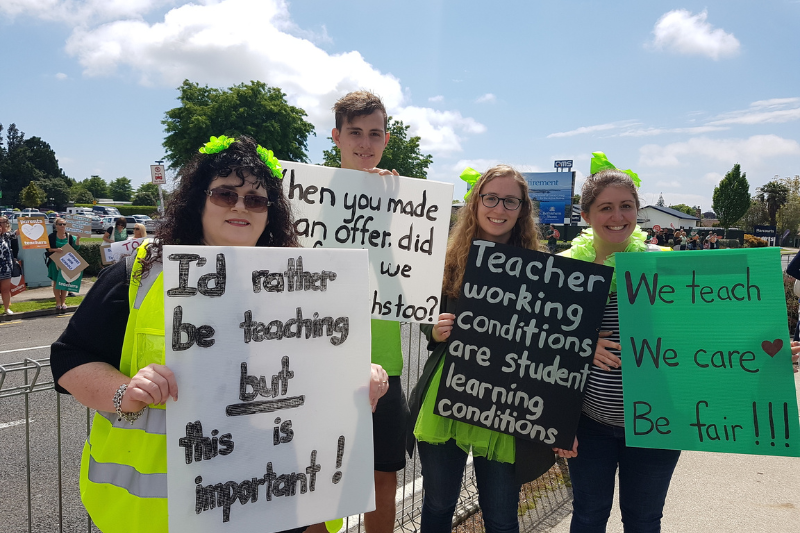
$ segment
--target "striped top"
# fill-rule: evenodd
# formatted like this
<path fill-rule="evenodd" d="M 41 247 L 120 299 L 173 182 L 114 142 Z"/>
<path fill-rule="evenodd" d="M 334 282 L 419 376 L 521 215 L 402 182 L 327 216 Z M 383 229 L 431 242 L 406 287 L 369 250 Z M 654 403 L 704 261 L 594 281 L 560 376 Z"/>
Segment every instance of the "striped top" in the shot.
<path fill-rule="evenodd" d="M 616 369 L 604 370 L 593 364 L 588 378 L 582 410 L 591 419 L 608 425 L 624 427 L 624 420 L 622 382 L 622 369 Z M 613 332 L 608 338 L 616 343 L 620 343 L 619 318 L 617 300 L 617 293 L 610 293 L 605 309 L 600 330 Z M 619 351 L 609 350 L 615 355 L 620 356 Z"/>

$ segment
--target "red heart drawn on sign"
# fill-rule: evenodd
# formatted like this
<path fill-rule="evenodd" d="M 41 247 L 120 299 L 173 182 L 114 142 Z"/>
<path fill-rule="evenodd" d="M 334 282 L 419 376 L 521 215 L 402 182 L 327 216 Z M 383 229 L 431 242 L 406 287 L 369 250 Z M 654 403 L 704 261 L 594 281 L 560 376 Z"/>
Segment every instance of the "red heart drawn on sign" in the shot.
<path fill-rule="evenodd" d="M 783 345 L 783 341 L 781 339 L 777 339 L 772 342 L 767 341 L 763 341 L 761 345 L 763 351 L 769 355 L 770 357 L 774 357 L 781 349 Z"/>

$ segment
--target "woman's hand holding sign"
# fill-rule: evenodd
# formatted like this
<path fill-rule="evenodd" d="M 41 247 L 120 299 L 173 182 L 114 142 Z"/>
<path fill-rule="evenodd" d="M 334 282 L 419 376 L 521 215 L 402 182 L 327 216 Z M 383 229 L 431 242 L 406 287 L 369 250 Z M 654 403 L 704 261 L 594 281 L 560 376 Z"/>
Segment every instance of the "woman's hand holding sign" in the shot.
<path fill-rule="evenodd" d="M 137 372 L 131 380 L 123 398 L 122 410 L 126 412 L 137 411 L 146 405 L 155 404 L 165 404 L 170 396 L 177 402 L 178 396 L 178 390 L 176 380 L 172 371 L 164 365 L 150 364 Z M 139 403 L 138 407 L 129 406 L 129 402 L 135 404 Z"/>
<path fill-rule="evenodd" d="M 609 370 L 612 368 L 619 368 L 621 363 L 620 358 L 609 351 L 610 349 L 617 350 L 621 350 L 621 345 L 606 338 L 612 334 L 608 331 L 600 331 L 599 337 L 593 361 L 594 364 L 604 370 Z"/>
<path fill-rule="evenodd" d="M 369 397 L 372 410 L 374 413 L 377 406 L 378 400 L 387 392 L 389 387 L 388 380 L 388 375 L 381 365 L 372 363 L 371 366 L 371 373 Z"/>
<path fill-rule="evenodd" d="M 434 326 L 432 332 L 432 339 L 437 342 L 442 342 L 448 339 L 451 333 L 455 319 L 455 315 L 451 313 L 443 313 L 439 315 L 437 323 Z"/>

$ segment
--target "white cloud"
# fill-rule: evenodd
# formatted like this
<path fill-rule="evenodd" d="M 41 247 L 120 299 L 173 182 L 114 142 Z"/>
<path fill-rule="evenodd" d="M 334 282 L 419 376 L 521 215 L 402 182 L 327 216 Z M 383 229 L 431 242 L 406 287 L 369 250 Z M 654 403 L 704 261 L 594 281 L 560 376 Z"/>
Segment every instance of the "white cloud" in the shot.
<path fill-rule="evenodd" d="M 707 10 L 695 15 L 684 9 L 677 9 L 664 14 L 657 22 L 653 30 L 654 36 L 653 40 L 650 44 L 655 48 L 671 50 L 681 54 L 706 56 L 716 60 L 722 57 L 733 56 L 739 53 L 740 44 L 733 34 L 718 28 L 714 29 L 706 20 L 707 16 Z"/>
<path fill-rule="evenodd" d="M 734 162 L 757 162 L 764 158 L 786 155 L 800 155 L 800 143 L 791 139 L 785 139 L 775 135 L 758 135 L 743 139 L 710 139 L 706 137 L 693 138 L 683 142 L 674 143 L 663 146 L 651 144 L 640 147 L 640 164 L 649 166 L 662 167 L 678 166 L 682 164 L 681 159 L 685 157 L 698 156 L 727 163 Z"/>
<path fill-rule="evenodd" d="M 95 24 L 100 22 L 122 18 L 137 18 L 157 7 L 174 4 L 175 0 L 2 0 L 0 4 L 0 12 L 10 17 L 23 16 L 31 16 L 47 20 L 63 22 L 73 25 Z"/>
<path fill-rule="evenodd" d="M 717 126 L 698 126 L 700 127 L 678 128 L 653 128 L 653 127 L 628 130 L 619 134 L 620 137 L 631 137 L 654 136 L 664 134 L 688 134 L 692 135 L 724 130 L 728 129 L 728 128 Z"/>
<path fill-rule="evenodd" d="M 553 133 L 548 135 L 547 138 L 553 138 L 568 137 L 601 131 L 605 131 L 630 126 L 635 125 L 637 121 L 627 120 L 625 121 L 621 121 L 584 127 L 580 127 L 570 131 Z"/>
<path fill-rule="evenodd" d="M 475 100 L 475 103 L 495 103 L 496 101 L 496 96 L 490 92 L 479 97 Z"/>
<path fill-rule="evenodd" d="M 437 96 L 429 97 L 428 100 L 430 102 L 441 102 L 444 100 L 444 96 L 442 95 L 435 95 Z"/>
<path fill-rule="evenodd" d="M 708 124 L 715 125 L 740 124 L 748 125 L 770 123 L 782 123 L 796 120 L 800 120 L 800 98 L 795 97 L 793 98 L 780 98 L 758 101 L 751 103 L 750 108 L 745 110 L 740 110 L 722 114 L 708 122 Z"/>
<path fill-rule="evenodd" d="M 675 188 L 679 188 L 683 186 L 683 184 L 676 180 L 666 181 L 660 180 L 662 181 L 658 181 L 654 184 L 657 186 Z"/>
<path fill-rule="evenodd" d="M 60 81 L 66 80 L 68 77 L 68 75 L 64 73 L 58 72 L 60 73 L 55 74 L 55 78 Z"/>
<path fill-rule="evenodd" d="M 69 8 L 80 8 L 107 16 L 114 11 L 119 13 L 118 19 L 100 25 L 85 23 L 76 27 L 66 43 L 66 52 L 76 57 L 87 77 L 134 75 L 142 85 L 178 87 L 185 78 L 214 87 L 229 86 L 247 80 L 259 80 L 283 90 L 292 104 L 303 108 L 318 131 L 327 132 L 331 125 L 331 107 L 338 98 L 352 90 L 367 89 L 381 96 L 390 113 L 410 125 L 412 134 L 422 136 L 422 149 L 436 155 L 459 152 L 465 135 L 483 133 L 486 127 L 469 117 L 463 117 L 459 111 L 441 111 L 413 106 L 397 78 L 390 73 L 383 73 L 365 60 L 358 50 L 330 55 L 311 41 L 330 40 L 324 27 L 321 36 L 300 28 L 292 21 L 288 4 L 283 0 L 208 0 L 203 3 L 186 3 L 167 12 L 162 21 L 150 24 L 138 15 L 168 0 L 135 0 L 128 16 L 123 11 L 125 0 L 89 0 L 85 2 L 45 0 L 15 0 L 30 10 L 65 12 Z"/>

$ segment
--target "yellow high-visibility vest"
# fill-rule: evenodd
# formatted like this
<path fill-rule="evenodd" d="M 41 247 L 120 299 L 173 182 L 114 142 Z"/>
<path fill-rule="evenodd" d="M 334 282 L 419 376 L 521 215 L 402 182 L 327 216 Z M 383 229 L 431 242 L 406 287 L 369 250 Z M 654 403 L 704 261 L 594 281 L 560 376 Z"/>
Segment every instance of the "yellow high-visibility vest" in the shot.
<path fill-rule="evenodd" d="M 132 424 L 124 420 L 118 421 L 115 413 L 96 412 L 89 437 L 84 446 L 81 466 L 80 489 L 82 501 L 92 519 L 99 529 L 105 533 L 159 533 L 168 531 L 166 431 L 166 411 L 163 406 L 152 405 Z M 140 261 L 146 253 L 146 246 L 140 246 L 132 270 L 129 291 L 129 303 L 130 313 L 126 328 L 120 363 L 120 371 L 131 377 L 150 363 L 165 364 L 163 278 L 160 264 L 155 264 L 146 277 L 139 282 L 136 275 L 141 269 Z"/>

